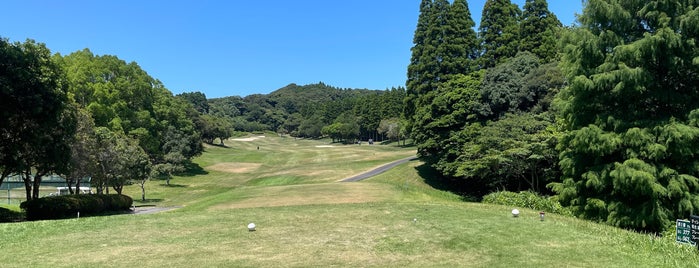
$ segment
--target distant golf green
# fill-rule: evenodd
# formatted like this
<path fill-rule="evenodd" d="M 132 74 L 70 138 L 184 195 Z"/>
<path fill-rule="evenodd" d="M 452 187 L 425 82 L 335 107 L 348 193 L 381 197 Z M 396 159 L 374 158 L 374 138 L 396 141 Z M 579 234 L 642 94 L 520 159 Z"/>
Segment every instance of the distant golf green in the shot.
<path fill-rule="evenodd" d="M 699 267 L 699 255 L 696 248 L 677 244 L 673 234 L 657 237 L 627 231 L 556 214 L 548 214 L 542 222 L 537 212 L 521 208 L 519 218 L 511 217 L 511 207 L 464 202 L 457 195 L 432 188 L 416 169 L 424 164 L 416 160 L 407 162 L 374 177 L 357 182 L 338 182 L 387 163 L 415 155 L 415 149 L 388 145 L 341 145 L 322 140 L 307 140 L 271 135 L 258 135 L 225 142 L 228 147 L 206 147 L 206 152 L 194 161 L 203 169 L 173 179 L 170 186 L 156 180 L 147 182 L 146 202 L 137 201 L 136 206 L 165 208 L 180 207 L 172 210 L 150 214 L 122 215 L 61 220 L 0 224 L 0 267 L 410 267 Z M 140 199 L 140 188 L 133 184 L 124 191 L 135 199 Z M 256 223 L 256 232 L 247 231 L 248 223 Z"/>

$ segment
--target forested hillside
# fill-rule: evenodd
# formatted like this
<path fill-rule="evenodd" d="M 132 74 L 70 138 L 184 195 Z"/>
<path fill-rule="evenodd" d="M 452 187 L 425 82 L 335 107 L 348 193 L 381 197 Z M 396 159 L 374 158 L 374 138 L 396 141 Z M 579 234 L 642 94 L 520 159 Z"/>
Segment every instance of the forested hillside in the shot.
<path fill-rule="evenodd" d="M 243 97 L 235 96 L 207 100 L 204 93 L 198 92 L 178 94 L 178 96 L 188 100 L 198 109 L 204 119 L 220 126 L 219 130 L 226 129 L 249 132 L 260 131 L 275 131 L 281 134 L 287 134 L 297 137 L 317 138 L 323 136 L 328 136 L 341 141 L 399 139 L 399 131 L 389 131 L 388 127 L 380 128 L 382 122 L 395 128 L 400 129 L 405 91 L 403 88 L 394 88 L 385 90 L 347 89 L 333 87 L 322 83 L 300 86 L 292 83 L 269 94 L 256 94 Z M 204 131 L 204 136 L 209 138 L 208 143 L 222 135 L 209 134 Z M 210 128 L 203 126 L 203 131 Z M 216 126 L 209 129 L 215 130 Z"/>

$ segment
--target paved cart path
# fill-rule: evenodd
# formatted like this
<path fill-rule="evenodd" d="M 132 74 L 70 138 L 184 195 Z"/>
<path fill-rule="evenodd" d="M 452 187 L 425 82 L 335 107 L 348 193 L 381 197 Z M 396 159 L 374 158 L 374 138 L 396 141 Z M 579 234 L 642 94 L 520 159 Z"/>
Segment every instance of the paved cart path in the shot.
<path fill-rule="evenodd" d="M 415 156 L 412 156 L 404 159 L 398 160 L 369 171 L 362 173 L 358 175 L 341 180 L 340 182 L 354 182 L 359 181 L 375 176 L 384 172 L 398 165 L 414 160 L 419 159 Z"/>

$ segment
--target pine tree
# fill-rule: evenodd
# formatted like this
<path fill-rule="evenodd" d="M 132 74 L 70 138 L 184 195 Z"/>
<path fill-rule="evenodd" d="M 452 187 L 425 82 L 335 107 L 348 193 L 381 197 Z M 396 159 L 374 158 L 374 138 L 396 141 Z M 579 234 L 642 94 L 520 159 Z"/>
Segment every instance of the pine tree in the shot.
<path fill-rule="evenodd" d="M 696 155 L 699 150 L 699 48 L 697 41 L 699 37 L 699 1 L 662 0 L 642 1 L 589 0 L 580 19 L 582 26 L 567 36 L 563 59 L 570 86 L 560 94 L 562 115 L 569 130 L 560 141 L 561 154 L 562 182 L 551 185 L 563 204 L 569 206 L 580 216 L 622 227 L 654 232 L 660 231 L 672 225 L 675 219 L 688 217 L 699 212 L 699 167 Z"/>
<path fill-rule="evenodd" d="M 544 62 L 552 62 L 556 57 L 557 51 L 558 31 L 562 25 L 555 15 L 549 11 L 547 1 L 545 0 L 527 0 L 524 7 L 520 24 L 520 34 L 521 38 L 520 45 L 520 51 L 528 51 L 533 53 Z"/>
<path fill-rule="evenodd" d="M 519 45 L 519 28 L 518 21 L 521 12 L 518 7 L 509 0 L 487 0 L 484 7 L 479 28 L 479 36 L 482 42 L 483 54 L 481 58 L 481 68 L 491 68 L 509 58 L 513 57 L 517 54 Z"/>

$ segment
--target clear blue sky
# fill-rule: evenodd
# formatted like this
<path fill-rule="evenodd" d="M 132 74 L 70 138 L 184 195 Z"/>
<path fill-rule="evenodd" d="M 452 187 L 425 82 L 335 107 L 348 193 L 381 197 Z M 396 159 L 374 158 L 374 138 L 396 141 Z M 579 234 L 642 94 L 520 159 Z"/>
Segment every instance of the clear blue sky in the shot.
<path fill-rule="evenodd" d="M 302 85 L 321 81 L 332 86 L 350 88 L 384 89 L 405 84 L 407 66 L 410 56 L 410 49 L 419 11 L 420 0 L 216 0 L 123 0 L 113 1 L 91 0 L 7 0 L 2 2 L 3 13 L 0 17 L 0 36 L 17 42 L 30 38 L 46 44 L 49 49 L 64 55 L 86 48 L 99 55 L 115 55 L 128 62 L 135 61 L 153 77 L 162 81 L 166 87 L 174 93 L 201 91 L 209 98 L 260 93 L 266 94 L 290 83 Z M 581 13 L 581 0 L 549 0 L 549 7 L 565 25 L 574 24 L 574 14 Z M 469 5 L 474 21 L 478 22 L 485 0 L 470 0 Z M 526 0 L 512 0 L 521 8 Z"/>

